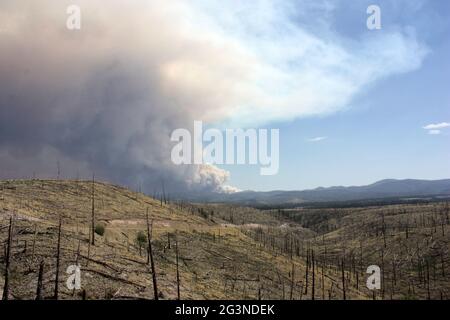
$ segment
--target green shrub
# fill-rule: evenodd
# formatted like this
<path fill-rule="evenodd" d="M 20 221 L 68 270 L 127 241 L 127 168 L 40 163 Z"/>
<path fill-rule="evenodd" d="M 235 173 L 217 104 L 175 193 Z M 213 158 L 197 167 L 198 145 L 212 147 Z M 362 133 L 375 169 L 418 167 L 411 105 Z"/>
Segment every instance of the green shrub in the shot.
<path fill-rule="evenodd" d="M 147 238 L 146 234 L 142 231 L 139 231 L 136 237 L 136 241 L 138 244 L 139 245 L 143 245 L 147 243 Z"/>
<path fill-rule="evenodd" d="M 97 224 L 95 227 L 95 233 L 101 236 L 103 236 L 105 232 L 105 226 L 100 224 Z"/>

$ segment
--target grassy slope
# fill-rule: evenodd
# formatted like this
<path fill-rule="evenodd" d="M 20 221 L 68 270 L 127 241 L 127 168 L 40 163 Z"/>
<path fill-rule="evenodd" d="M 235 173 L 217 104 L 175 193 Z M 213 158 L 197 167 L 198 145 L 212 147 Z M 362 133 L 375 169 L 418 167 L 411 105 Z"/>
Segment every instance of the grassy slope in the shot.
<path fill-rule="evenodd" d="M 174 239 L 178 238 L 180 257 L 181 295 L 183 299 L 255 299 L 259 296 L 264 299 L 290 299 L 291 285 L 293 299 L 310 298 L 311 290 L 304 296 L 305 261 L 299 257 L 292 258 L 273 252 L 248 236 L 245 230 L 249 227 L 225 221 L 220 215 L 228 215 L 230 210 L 218 207 L 220 214 L 207 217 L 198 214 L 194 207 L 181 208 L 175 205 L 162 205 L 156 200 L 120 187 L 95 182 L 95 210 L 97 223 L 106 225 L 106 233 L 102 236 L 96 235 L 96 245 L 91 247 L 88 261 L 90 219 L 91 215 L 91 182 L 81 181 L 0 181 L 0 242 L 5 243 L 7 236 L 8 219 L 13 214 L 15 222 L 11 269 L 11 297 L 19 299 L 34 299 L 36 290 L 39 261 L 45 261 L 44 280 L 44 295 L 49 298 L 53 295 L 56 261 L 57 229 L 59 214 L 63 216 L 62 249 L 60 277 L 60 299 L 80 299 L 81 291 L 73 292 L 66 288 L 66 268 L 78 260 L 82 267 L 82 287 L 89 299 L 153 298 L 152 282 L 145 249 L 140 251 L 135 241 L 138 232 L 146 230 L 146 214 L 147 208 L 154 225 L 153 238 L 158 284 L 161 297 L 167 299 L 176 299 L 176 277 Z M 331 298 L 339 298 L 339 275 L 324 268 L 324 293 L 332 287 Z M 316 281 L 316 299 L 322 296 L 322 281 L 318 274 Z M 357 290 L 352 290 L 346 294 L 350 298 L 363 298 L 368 297 Z M 266 220 L 257 212 L 252 213 L 256 220 Z M 3 275 L 4 257 L 0 254 L 0 267 Z M 80 245 L 80 256 L 76 253 Z M 294 264 L 294 278 L 291 272 Z M 277 225 L 273 219 L 269 223 Z M 4 279 L 0 276 L 1 285 Z"/>

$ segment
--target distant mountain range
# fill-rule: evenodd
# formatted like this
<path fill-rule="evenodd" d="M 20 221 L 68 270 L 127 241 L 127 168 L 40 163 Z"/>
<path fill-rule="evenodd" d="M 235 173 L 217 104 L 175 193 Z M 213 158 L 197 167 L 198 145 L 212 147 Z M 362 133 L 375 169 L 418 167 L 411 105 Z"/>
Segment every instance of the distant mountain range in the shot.
<path fill-rule="evenodd" d="M 320 187 L 312 190 L 294 191 L 273 191 L 265 192 L 245 191 L 229 194 L 221 194 L 213 193 L 205 195 L 190 197 L 190 201 L 223 202 L 250 205 L 298 204 L 312 202 L 357 201 L 367 199 L 400 198 L 408 198 L 432 196 L 450 196 L 450 179 L 436 180 L 419 180 L 409 179 L 403 180 L 387 179 L 365 186 L 353 186 L 347 187 L 339 186 L 326 188 Z"/>

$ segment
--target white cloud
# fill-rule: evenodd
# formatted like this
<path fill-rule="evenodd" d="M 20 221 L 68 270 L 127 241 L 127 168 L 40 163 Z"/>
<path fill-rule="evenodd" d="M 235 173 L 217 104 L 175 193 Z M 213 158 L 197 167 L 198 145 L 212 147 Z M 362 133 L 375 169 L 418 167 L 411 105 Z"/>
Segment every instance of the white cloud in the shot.
<path fill-rule="evenodd" d="M 450 127 L 450 123 L 445 122 L 441 122 L 443 123 L 431 124 L 427 125 L 423 127 L 423 129 L 430 130 L 442 129 L 448 127 Z"/>
<path fill-rule="evenodd" d="M 423 127 L 423 129 L 428 130 L 428 134 L 433 135 L 440 135 L 442 131 L 440 130 L 449 127 L 450 127 L 450 123 L 444 122 L 441 123 L 429 124 Z"/>
<path fill-rule="evenodd" d="M 247 2 L 210 1 L 194 1 L 197 15 L 196 26 L 205 25 L 197 31 L 212 43 L 221 43 L 227 48 L 224 61 L 245 61 L 244 65 L 234 64 L 234 72 L 224 75 L 221 64 L 216 64 L 212 70 L 219 70 L 220 79 L 208 77 L 212 82 L 231 84 L 220 88 L 226 90 L 225 99 L 218 105 L 214 106 L 217 111 L 223 110 L 233 124 L 248 126 L 261 125 L 268 122 L 289 120 L 296 118 L 334 113 L 346 107 L 355 96 L 377 80 L 392 75 L 411 71 L 419 68 L 429 50 L 416 39 L 413 29 L 369 34 L 357 41 L 341 37 L 334 32 L 315 32 L 294 23 L 290 18 L 293 7 L 304 7 L 317 1 L 303 0 L 296 4 L 291 1 L 275 1 L 259 0 Z M 177 75 L 188 74 L 193 65 L 178 68 Z M 211 75 L 211 69 L 204 68 L 204 72 Z M 194 61 L 194 64 L 203 63 L 205 61 Z M 322 14 L 330 14 L 329 10 Z"/>
<path fill-rule="evenodd" d="M 308 139 L 309 142 L 319 142 L 324 140 L 328 138 L 326 137 L 316 137 Z"/>

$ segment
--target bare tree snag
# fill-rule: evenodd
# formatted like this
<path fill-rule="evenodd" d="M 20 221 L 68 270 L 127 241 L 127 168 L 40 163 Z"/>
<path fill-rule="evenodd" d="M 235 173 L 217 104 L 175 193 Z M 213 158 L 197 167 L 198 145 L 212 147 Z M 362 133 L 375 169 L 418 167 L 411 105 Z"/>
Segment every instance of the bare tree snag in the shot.
<path fill-rule="evenodd" d="M 344 259 L 344 257 L 341 262 L 341 268 L 342 284 L 343 300 L 346 300 L 346 290 L 345 277 L 344 262 L 345 264 Z"/>
<path fill-rule="evenodd" d="M 42 293 L 43 295 L 43 278 L 44 266 L 44 262 L 43 259 L 40 263 L 38 276 L 37 287 L 36 296 L 36 300 L 42 300 L 43 298 Z"/>
<path fill-rule="evenodd" d="M 290 296 L 290 300 L 293 300 L 293 296 L 294 282 L 294 276 L 295 268 L 294 264 L 292 264 L 291 281 Z"/>
<path fill-rule="evenodd" d="M 54 299 L 57 300 L 58 300 L 59 287 L 59 277 L 60 261 L 61 241 L 61 233 L 62 219 L 61 214 L 59 218 L 58 235 L 57 247 L 56 266 L 55 286 L 54 291 Z"/>
<path fill-rule="evenodd" d="M 31 259 L 34 260 L 35 248 L 36 241 L 37 235 L 37 226 L 35 223 L 34 230 L 33 242 L 32 247 L 32 255 Z"/>
<path fill-rule="evenodd" d="M 171 247 L 170 234 L 168 231 L 167 235 L 168 245 L 168 249 L 171 249 Z"/>
<path fill-rule="evenodd" d="M 427 258 L 426 263 L 426 273 L 427 289 L 427 300 L 431 300 L 430 285 L 430 281 L 429 266 L 429 262 Z"/>
<path fill-rule="evenodd" d="M 179 268 L 179 259 L 178 246 L 178 242 L 176 237 L 175 241 L 176 251 L 176 269 L 177 287 L 177 300 L 180 300 L 180 285 Z"/>
<path fill-rule="evenodd" d="M 91 234 L 92 238 L 91 241 L 92 245 L 95 245 L 95 176 L 93 173 L 92 184 L 92 205 L 91 230 Z"/>
<path fill-rule="evenodd" d="M 155 267 L 153 255 L 151 239 L 152 239 L 152 229 L 153 223 L 150 223 L 149 218 L 148 211 L 148 207 L 146 216 L 147 220 L 147 225 L 148 245 L 148 252 L 150 259 L 150 264 L 151 268 L 153 285 L 154 293 L 154 300 L 158 300 L 158 294 L 157 283 Z"/>
<path fill-rule="evenodd" d="M 314 300 L 315 300 L 315 265 L 314 250 L 311 250 L 312 268 L 312 292 L 311 299 Z"/>
<path fill-rule="evenodd" d="M 87 258 L 86 266 L 89 266 L 90 254 L 91 243 L 90 239 L 91 235 L 91 228 L 89 228 L 89 234 L 88 243 L 87 254 L 88 260 Z"/>
<path fill-rule="evenodd" d="M 305 282 L 305 289 L 304 294 L 306 295 L 308 292 L 308 283 L 309 267 L 309 262 L 310 264 L 309 257 L 309 249 L 307 249 L 307 256 L 306 265 Z"/>
<path fill-rule="evenodd" d="M 12 236 L 13 230 L 13 218 L 11 215 L 10 220 L 8 232 L 8 237 L 6 251 L 5 262 L 4 283 L 3 294 L 2 299 L 4 300 L 8 300 L 9 296 L 9 274 L 10 262 L 11 252 L 12 240 L 13 234 Z"/>
<path fill-rule="evenodd" d="M 385 249 L 387 245 L 386 242 L 386 230 L 385 215 L 383 211 L 382 213 L 382 225 L 383 241 L 384 247 Z"/>

